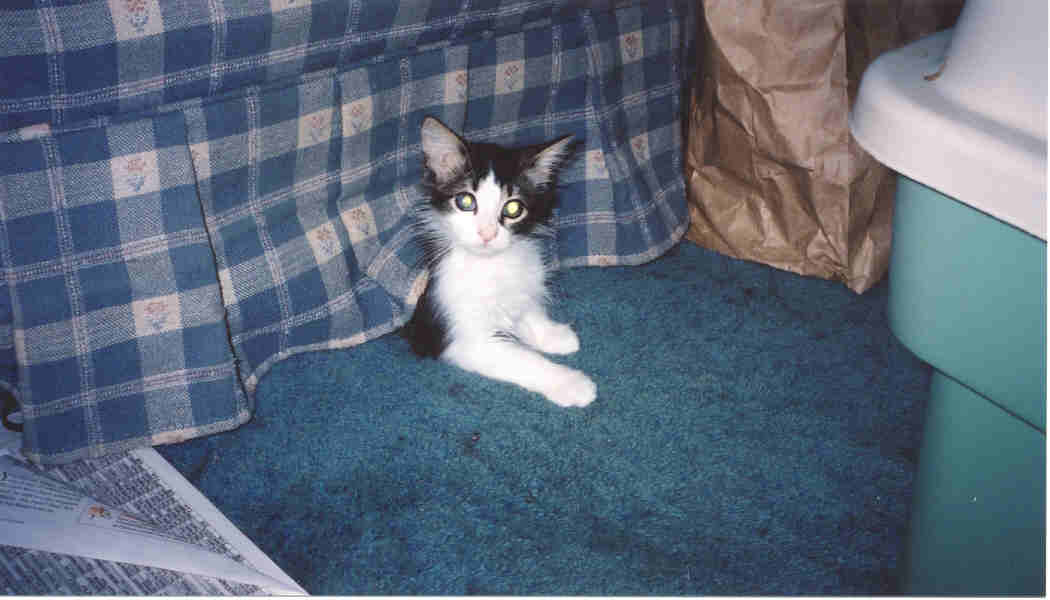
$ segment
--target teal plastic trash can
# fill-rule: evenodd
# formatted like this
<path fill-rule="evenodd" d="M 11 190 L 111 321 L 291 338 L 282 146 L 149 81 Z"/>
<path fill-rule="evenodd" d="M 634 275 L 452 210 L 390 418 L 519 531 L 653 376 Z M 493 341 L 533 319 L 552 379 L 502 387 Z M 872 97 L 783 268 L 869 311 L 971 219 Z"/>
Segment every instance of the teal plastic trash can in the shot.
<path fill-rule="evenodd" d="M 1046 144 L 1047 4 L 1044 0 L 968 1 L 955 27 L 880 57 L 866 72 L 851 117 L 851 128 L 860 145 L 898 173 L 888 311 L 892 330 L 906 347 L 934 368 L 921 447 L 901 592 L 925 595 L 1045 595 L 1046 551 Z"/>
<path fill-rule="evenodd" d="M 899 179 L 890 272 L 889 318 L 892 330 L 911 351 L 934 367 L 917 473 L 903 591 L 922 594 L 1044 594 L 1045 563 L 1046 243 L 908 178 Z"/>

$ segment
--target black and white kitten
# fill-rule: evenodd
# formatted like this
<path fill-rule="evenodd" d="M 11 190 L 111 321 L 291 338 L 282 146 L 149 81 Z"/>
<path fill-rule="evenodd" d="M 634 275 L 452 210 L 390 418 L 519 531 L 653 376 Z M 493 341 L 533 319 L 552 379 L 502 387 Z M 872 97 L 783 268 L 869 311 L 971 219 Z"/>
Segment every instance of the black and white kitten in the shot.
<path fill-rule="evenodd" d="M 425 168 L 424 187 L 429 191 L 429 200 L 420 211 L 421 239 L 427 255 L 430 279 L 404 332 L 418 355 L 440 358 L 464 369 L 495 379 L 510 382 L 542 395 L 559 406 L 586 406 L 596 398 L 596 384 L 584 373 L 549 360 L 541 354 L 572 354 L 579 349 L 579 338 L 568 325 L 552 321 L 546 312 L 548 266 L 542 236 L 552 234 L 547 222 L 552 212 L 557 174 L 571 153 L 571 135 L 541 145 L 510 149 L 494 144 L 468 142 L 433 117 L 426 117 L 421 128 Z"/>

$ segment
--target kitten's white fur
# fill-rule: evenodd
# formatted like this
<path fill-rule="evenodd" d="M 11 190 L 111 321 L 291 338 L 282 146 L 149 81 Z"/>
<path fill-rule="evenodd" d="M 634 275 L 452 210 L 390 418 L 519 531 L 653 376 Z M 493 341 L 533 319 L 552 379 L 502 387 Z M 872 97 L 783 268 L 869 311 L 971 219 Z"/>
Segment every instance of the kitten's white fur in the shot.
<path fill-rule="evenodd" d="M 516 242 L 498 254 L 480 254 L 461 247 L 453 248 L 440 264 L 440 269 L 450 271 L 447 275 L 440 274 L 434 291 L 449 323 L 452 341 L 442 354 L 442 358 L 464 369 L 495 379 L 511 382 L 531 391 L 540 393 L 559 406 L 586 406 L 596 398 L 596 385 L 582 372 L 550 361 L 540 353 L 569 354 L 579 350 L 579 338 L 568 325 L 555 322 L 548 317 L 545 307 L 546 297 L 545 289 L 546 269 L 533 240 Z M 517 340 L 499 336 L 498 332 L 510 332 Z"/>
<path fill-rule="evenodd" d="M 586 406 L 596 399 L 597 385 L 583 372 L 551 361 L 541 354 L 572 354 L 580 348 L 579 339 L 570 326 L 551 320 L 546 311 L 547 298 L 546 283 L 549 271 L 540 242 L 534 238 L 514 236 L 498 222 L 504 202 L 513 197 L 515 190 L 499 185 L 491 174 L 472 191 L 478 204 L 476 212 L 454 210 L 444 214 L 431 214 L 425 221 L 428 234 L 444 241 L 445 253 L 436 264 L 435 299 L 449 327 L 451 341 L 440 357 L 461 368 L 495 379 L 510 382 L 540 394 L 559 406 Z M 442 165 L 453 170 L 461 166 L 454 163 L 460 155 L 455 138 L 424 127 L 423 143 L 426 154 L 436 163 L 446 157 Z M 554 161 L 553 154 L 566 151 L 564 144 L 549 149 L 552 154 L 538 156 L 537 167 L 549 170 Z"/>

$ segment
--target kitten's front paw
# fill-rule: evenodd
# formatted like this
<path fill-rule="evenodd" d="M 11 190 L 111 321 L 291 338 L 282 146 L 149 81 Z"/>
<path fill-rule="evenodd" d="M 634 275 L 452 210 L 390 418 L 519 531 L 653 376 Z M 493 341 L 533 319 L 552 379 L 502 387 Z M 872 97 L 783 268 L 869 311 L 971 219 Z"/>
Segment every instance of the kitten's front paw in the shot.
<path fill-rule="evenodd" d="M 587 406 L 596 399 L 597 386 L 588 376 L 581 372 L 568 368 L 566 374 L 559 378 L 552 390 L 544 395 L 552 402 L 562 407 L 577 406 Z"/>
<path fill-rule="evenodd" d="M 561 354 L 563 355 L 575 353 L 579 350 L 580 346 L 579 338 L 569 325 L 558 323 L 551 323 L 542 333 L 538 340 L 537 348 L 542 352 L 549 354 Z"/>

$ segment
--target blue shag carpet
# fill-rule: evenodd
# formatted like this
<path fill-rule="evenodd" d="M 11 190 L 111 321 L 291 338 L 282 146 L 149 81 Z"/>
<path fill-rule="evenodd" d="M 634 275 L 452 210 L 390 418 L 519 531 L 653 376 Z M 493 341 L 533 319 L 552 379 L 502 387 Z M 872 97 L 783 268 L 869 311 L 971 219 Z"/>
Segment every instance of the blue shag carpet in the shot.
<path fill-rule="evenodd" d="M 859 297 L 838 283 L 808 278 L 729 258 L 685 242 L 660 259 L 640 267 L 571 269 L 557 274 L 555 317 L 573 323 L 583 342 L 579 354 L 558 360 L 589 372 L 599 385 L 598 401 L 584 409 L 561 409 L 537 395 L 413 356 L 406 341 L 394 334 L 352 349 L 299 355 L 276 365 L 258 386 L 255 418 L 239 430 L 158 449 L 276 562 L 312 594 L 814 595 L 895 593 L 906 532 L 930 370 L 893 337 L 886 322 L 886 282 Z"/>

